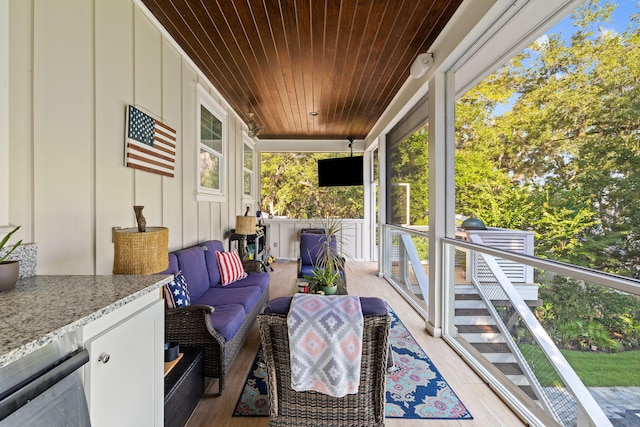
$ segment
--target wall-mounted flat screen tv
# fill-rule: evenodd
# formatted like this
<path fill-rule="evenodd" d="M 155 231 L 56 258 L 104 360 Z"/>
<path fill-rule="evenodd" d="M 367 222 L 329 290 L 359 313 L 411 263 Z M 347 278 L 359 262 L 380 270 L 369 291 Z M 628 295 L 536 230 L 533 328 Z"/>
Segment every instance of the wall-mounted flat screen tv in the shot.
<path fill-rule="evenodd" d="M 353 156 L 349 157 L 324 159 L 317 160 L 318 168 L 318 183 L 319 187 L 343 186 L 350 186 L 363 185 L 363 156 Z"/>

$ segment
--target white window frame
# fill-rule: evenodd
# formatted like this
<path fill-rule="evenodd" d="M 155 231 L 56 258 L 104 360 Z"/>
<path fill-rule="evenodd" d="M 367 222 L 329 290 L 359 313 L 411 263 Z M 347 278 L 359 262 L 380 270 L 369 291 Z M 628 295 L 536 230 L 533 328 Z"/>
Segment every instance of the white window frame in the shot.
<path fill-rule="evenodd" d="M 196 154 L 195 152 L 196 197 L 196 201 L 225 202 L 227 197 L 228 145 L 228 114 L 217 101 L 216 102 L 206 89 L 202 85 L 197 85 L 196 120 Z M 201 144 L 201 109 L 202 105 L 222 123 L 222 153 L 218 153 L 205 144 Z M 200 185 L 200 153 L 202 149 L 218 157 L 219 161 L 219 176 L 220 189 L 211 189 Z"/>
<path fill-rule="evenodd" d="M 243 203 L 253 203 L 256 199 L 258 182 L 257 181 L 257 159 L 256 144 L 254 140 L 250 138 L 246 132 L 243 132 L 243 138 L 241 162 L 242 174 L 241 180 L 242 184 L 242 197 Z M 253 154 L 252 170 L 245 168 L 245 146 L 249 147 Z M 245 173 L 251 174 L 251 185 L 250 194 L 244 194 L 244 179 Z"/>

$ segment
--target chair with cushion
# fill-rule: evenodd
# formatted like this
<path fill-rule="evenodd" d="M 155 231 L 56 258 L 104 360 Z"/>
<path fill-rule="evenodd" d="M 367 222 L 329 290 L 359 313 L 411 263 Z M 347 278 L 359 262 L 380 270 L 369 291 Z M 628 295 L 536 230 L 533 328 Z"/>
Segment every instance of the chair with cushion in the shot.
<path fill-rule="evenodd" d="M 312 275 L 312 272 L 315 266 L 319 266 L 321 263 L 320 256 L 327 240 L 326 235 L 314 232 L 300 233 L 300 256 L 298 259 L 298 278 L 302 278 L 306 275 Z M 340 271 L 345 287 L 346 285 L 346 276 L 344 268 L 345 260 L 343 257 L 338 256 L 340 260 Z M 332 236 L 330 243 L 333 252 L 337 254 L 337 245 L 335 236 Z"/>
<path fill-rule="evenodd" d="M 263 359 L 266 365 L 269 402 L 269 426 L 384 426 L 385 400 L 385 390 L 390 320 L 385 302 L 378 298 L 359 298 L 364 321 L 360 378 L 357 393 L 338 397 L 313 391 L 293 391 L 291 384 L 292 376 L 287 319 L 292 297 L 285 297 L 272 300 L 258 317 L 262 345 Z"/>

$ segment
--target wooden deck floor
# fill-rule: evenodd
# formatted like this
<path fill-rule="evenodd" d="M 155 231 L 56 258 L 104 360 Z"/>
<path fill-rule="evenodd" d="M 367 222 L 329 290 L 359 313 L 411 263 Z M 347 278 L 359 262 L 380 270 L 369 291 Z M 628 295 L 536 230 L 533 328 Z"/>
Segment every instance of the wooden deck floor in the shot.
<path fill-rule="evenodd" d="M 473 416 L 474 420 L 418 420 L 386 419 L 386 426 L 393 427 L 427 426 L 466 427 L 490 426 L 497 427 L 514 427 L 526 425 L 515 415 L 442 339 L 432 338 L 424 328 L 424 321 L 385 280 L 377 277 L 377 264 L 373 263 L 347 262 L 347 271 L 349 290 L 350 295 L 377 296 L 387 301 L 396 312 Z M 228 376 L 225 391 L 221 397 L 217 393 L 217 380 L 208 381 L 208 389 L 187 424 L 188 427 L 210 426 L 221 427 L 247 427 L 268 425 L 267 417 L 231 417 L 246 377 L 259 345 L 259 335 L 255 324 L 238 358 L 234 363 Z M 274 264 L 274 270 L 271 274 L 270 298 L 288 295 L 291 290 L 296 271 L 296 262 L 279 262 Z"/>

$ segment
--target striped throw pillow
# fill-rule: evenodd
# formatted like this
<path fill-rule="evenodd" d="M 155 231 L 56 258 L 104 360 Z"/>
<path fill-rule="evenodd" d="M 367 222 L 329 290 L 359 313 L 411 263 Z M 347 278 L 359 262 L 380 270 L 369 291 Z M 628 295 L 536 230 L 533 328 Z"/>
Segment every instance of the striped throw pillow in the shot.
<path fill-rule="evenodd" d="M 216 251 L 216 257 L 217 259 L 221 277 L 221 282 L 222 286 L 225 286 L 236 281 L 247 277 L 247 273 L 245 271 L 237 251 L 234 250 L 230 252 L 222 252 Z"/>

